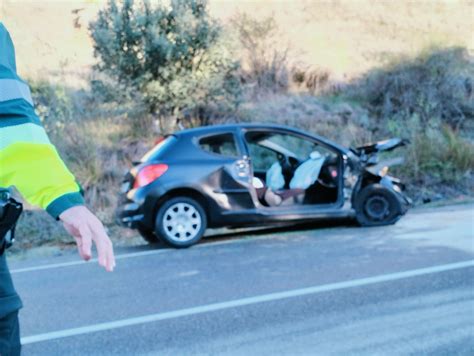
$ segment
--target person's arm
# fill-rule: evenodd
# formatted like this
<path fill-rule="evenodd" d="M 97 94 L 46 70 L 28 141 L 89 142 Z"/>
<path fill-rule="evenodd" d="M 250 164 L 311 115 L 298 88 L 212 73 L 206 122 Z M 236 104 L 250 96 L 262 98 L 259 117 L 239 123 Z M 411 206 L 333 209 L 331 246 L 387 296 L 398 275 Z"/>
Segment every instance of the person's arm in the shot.
<path fill-rule="evenodd" d="M 112 244 L 102 224 L 85 206 L 80 187 L 71 173 L 64 164 L 55 148 L 51 143 L 34 110 L 33 103 L 28 85 L 20 79 L 16 72 L 15 55 L 12 41 L 4 26 L 0 22 L 0 187 L 15 186 L 27 201 L 44 209 L 53 217 L 63 222 L 66 229 L 76 240 L 81 257 L 87 260 L 91 258 L 91 245 L 93 240 L 97 247 L 99 263 L 109 271 L 113 270 L 115 263 Z"/>

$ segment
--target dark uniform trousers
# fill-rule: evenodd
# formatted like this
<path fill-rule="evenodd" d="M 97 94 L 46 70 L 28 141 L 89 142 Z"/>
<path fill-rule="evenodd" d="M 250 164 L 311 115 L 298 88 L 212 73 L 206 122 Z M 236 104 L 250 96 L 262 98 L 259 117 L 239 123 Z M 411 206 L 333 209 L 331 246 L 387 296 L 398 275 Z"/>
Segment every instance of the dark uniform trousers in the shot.
<path fill-rule="evenodd" d="M 20 336 L 18 316 L 18 311 L 15 311 L 0 319 L 0 356 L 15 356 L 20 355 L 21 351 Z"/>
<path fill-rule="evenodd" d="M 20 355 L 21 350 L 19 324 L 18 317 L 18 311 L 22 306 L 21 301 L 14 289 L 9 270 L 6 262 L 5 253 L 0 256 L 0 356 L 15 356 Z"/>

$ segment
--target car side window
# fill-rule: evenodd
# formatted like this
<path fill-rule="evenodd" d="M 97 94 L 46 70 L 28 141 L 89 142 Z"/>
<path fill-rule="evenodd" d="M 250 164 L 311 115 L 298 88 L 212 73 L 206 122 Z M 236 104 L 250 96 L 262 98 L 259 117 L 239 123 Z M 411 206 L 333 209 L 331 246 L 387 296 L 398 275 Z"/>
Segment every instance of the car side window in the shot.
<path fill-rule="evenodd" d="M 271 167 L 274 162 L 278 161 L 278 154 L 274 151 L 267 148 L 254 143 L 249 142 L 248 145 L 250 156 L 252 159 L 252 163 L 254 171 L 267 171 Z"/>
<path fill-rule="evenodd" d="M 204 151 L 223 156 L 232 157 L 238 157 L 239 153 L 234 136 L 234 135 L 230 133 L 222 134 L 204 137 L 199 140 L 199 147 Z"/>
<path fill-rule="evenodd" d="M 277 133 L 272 135 L 273 136 L 268 137 L 267 141 L 280 147 L 283 147 L 292 153 L 298 160 L 303 161 L 309 158 L 309 156 L 313 151 L 317 149 L 317 145 L 312 141 L 288 134 L 281 134 Z"/>

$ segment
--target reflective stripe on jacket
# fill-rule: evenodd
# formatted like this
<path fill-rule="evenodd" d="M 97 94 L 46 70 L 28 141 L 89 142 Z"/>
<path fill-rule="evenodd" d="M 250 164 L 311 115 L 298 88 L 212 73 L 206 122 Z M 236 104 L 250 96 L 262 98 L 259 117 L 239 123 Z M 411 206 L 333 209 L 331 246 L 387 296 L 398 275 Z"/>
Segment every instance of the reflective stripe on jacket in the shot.
<path fill-rule="evenodd" d="M 14 47 L 9 34 L 5 27 L 0 22 L 0 187 L 6 187 L 15 186 L 29 203 L 39 206 L 56 218 L 65 210 L 73 206 L 85 204 L 80 191 L 80 187 L 61 159 L 57 151 L 50 141 L 38 117 L 35 113 L 29 86 L 17 75 Z"/>

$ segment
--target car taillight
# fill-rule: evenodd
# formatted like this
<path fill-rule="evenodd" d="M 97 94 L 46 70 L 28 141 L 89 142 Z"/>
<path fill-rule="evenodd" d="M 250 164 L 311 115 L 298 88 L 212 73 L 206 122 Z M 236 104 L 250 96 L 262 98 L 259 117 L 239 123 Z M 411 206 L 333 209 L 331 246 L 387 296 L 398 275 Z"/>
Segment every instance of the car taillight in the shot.
<path fill-rule="evenodd" d="M 153 165 L 149 165 L 142 168 L 135 177 L 135 181 L 133 187 L 134 189 L 142 187 L 148 185 L 161 176 L 167 171 L 169 165 L 163 164 L 155 164 Z"/>

